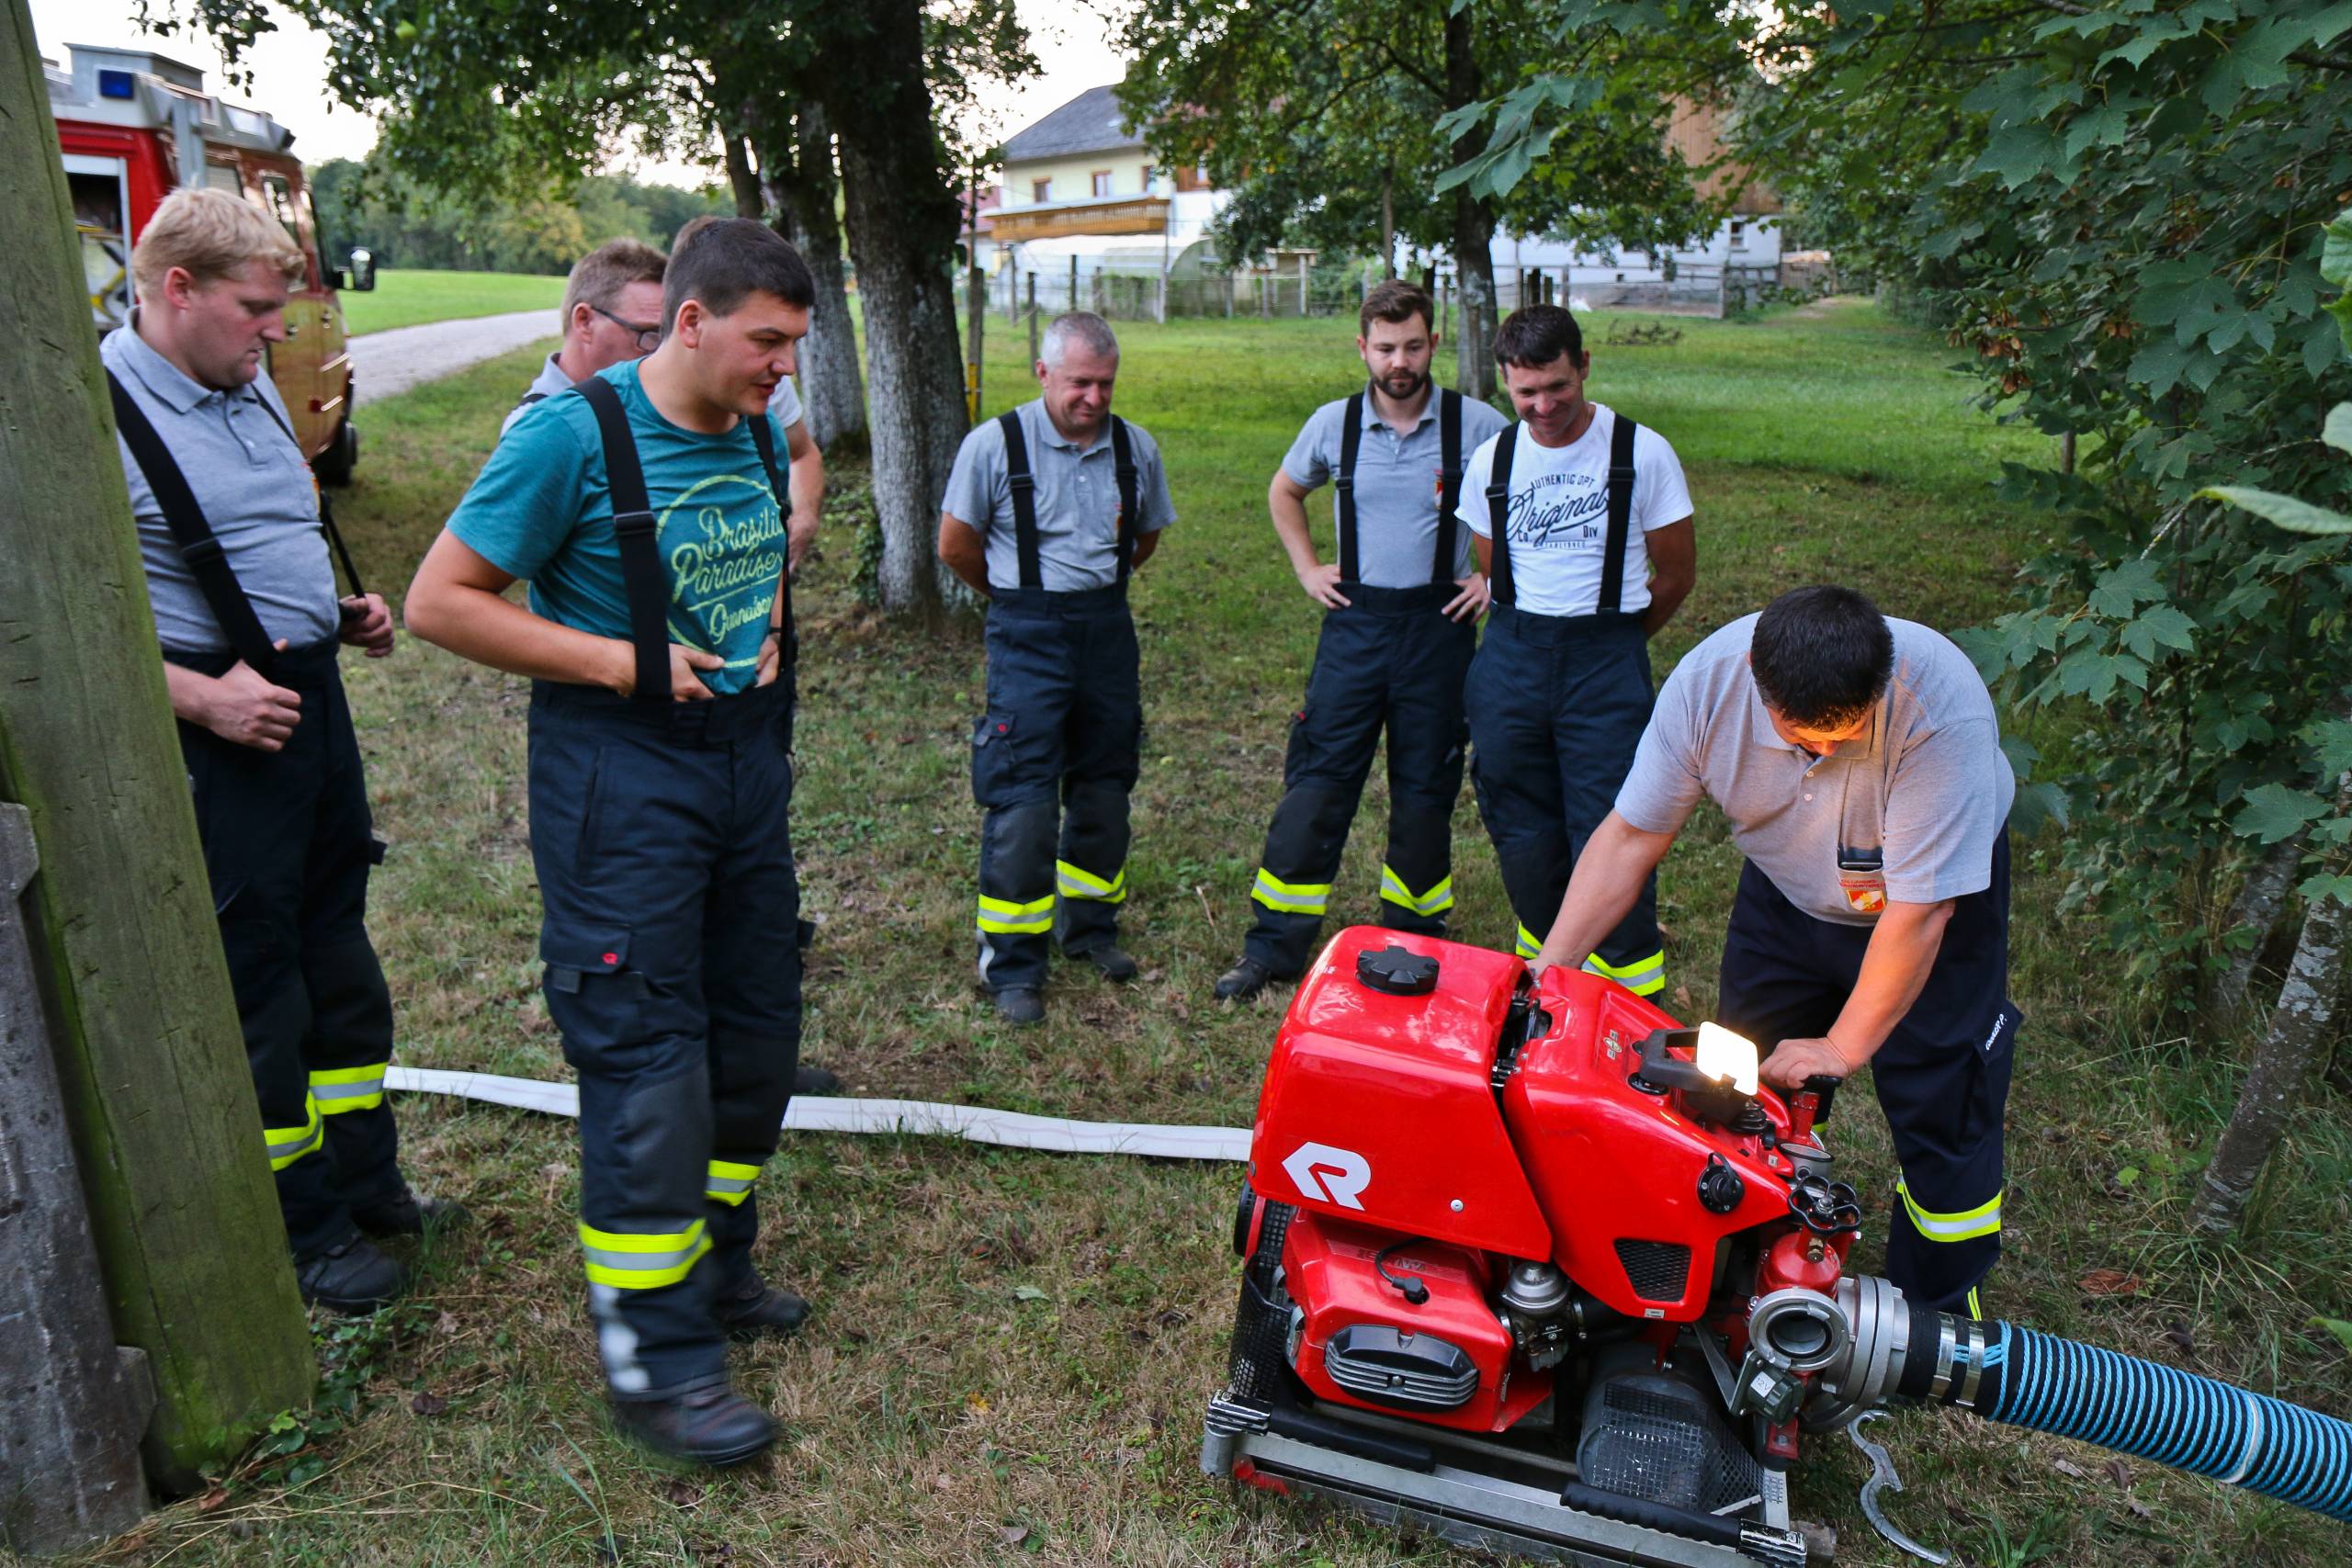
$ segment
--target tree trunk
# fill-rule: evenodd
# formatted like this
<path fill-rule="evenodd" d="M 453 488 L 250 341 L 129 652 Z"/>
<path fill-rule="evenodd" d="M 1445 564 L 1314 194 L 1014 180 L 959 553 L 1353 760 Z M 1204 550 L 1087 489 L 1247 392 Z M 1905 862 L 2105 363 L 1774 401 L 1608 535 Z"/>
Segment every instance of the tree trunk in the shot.
<path fill-rule="evenodd" d="M 729 133 L 722 137 L 723 158 L 738 217 L 758 221 L 765 221 L 766 210 L 759 176 L 754 171 L 744 138 L 741 133 Z"/>
<path fill-rule="evenodd" d="M 1382 194 L 1381 253 L 1384 278 L 1393 280 L 1398 276 L 1395 257 L 1396 228 L 1394 214 L 1394 186 L 1393 169 L 1384 169 Z"/>
<path fill-rule="evenodd" d="M 2335 897 L 2320 897 L 2307 903 L 2301 933 L 2262 1044 L 2250 1067 L 2236 1105 L 2213 1150 L 2190 1213 L 2190 1227 L 2199 1235 L 2215 1235 L 2234 1229 L 2265 1167 L 2282 1136 L 2329 1042 L 2334 1008 L 2341 985 L 2340 964 L 2346 909 Z M 2352 771 L 2340 776 L 2334 807 L 2338 817 L 2352 813 Z"/>
<path fill-rule="evenodd" d="M 796 106 L 791 141 L 784 145 L 762 144 L 761 167 L 776 202 L 778 231 L 798 250 L 815 276 L 817 300 L 809 334 L 799 347 L 799 387 L 808 431 L 820 447 L 831 452 L 838 445 L 863 446 L 868 430 L 864 379 L 860 368 L 854 325 L 849 308 L 840 222 L 834 210 L 837 191 L 832 139 L 823 109 L 814 99 L 803 99 Z"/>
<path fill-rule="evenodd" d="M 2246 1006 L 2252 994 L 2255 977 L 2267 953 L 2304 850 L 2308 833 L 2301 830 L 2289 839 L 2268 848 L 2254 862 L 2225 918 L 2224 932 L 2251 931 L 2255 941 L 2243 952 L 2233 954 L 2229 966 L 2214 980 L 2208 1012 L 2216 1019 L 2225 1020 Z"/>
<path fill-rule="evenodd" d="M 1490 248 L 1495 224 L 1491 205 L 1470 195 L 1467 184 L 1454 187 L 1453 244 L 1461 299 L 1455 388 L 1465 396 L 1489 401 L 1496 391 L 1492 338 L 1496 325 L 1494 281 Z M 1449 14 L 1444 28 L 1447 110 L 1476 101 L 1482 94 L 1480 72 L 1474 51 L 1471 11 L 1463 6 Z M 1469 161 L 1479 150 L 1476 131 L 1465 131 L 1452 146 L 1456 163 Z"/>
<path fill-rule="evenodd" d="M 850 253 L 857 269 L 865 320 L 872 403 L 873 491 L 884 541 L 879 583 L 886 609 L 895 614 L 936 615 L 944 600 L 935 536 L 949 471 L 967 429 L 951 266 L 960 226 L 952 166 L 936 134 L 925 71 L 922 9 L 915 0 L 890 0 L 867 10 L 869 40 L 861 64 L 827 78 L 827 86 L 849 98 L 827 103 L 837 126 Z"/>
<path fill-rule="evenodd" d="M 0 795 L 28 807 L 42 867 L 24 905 L 116 1339 L 147 1351 L 159 1401 L 146 1440 L 150 1472 L 164 1485 L 187 1485 L 236 1453 L 277 1411 L 307 1402 L 316 1377 L 202 860 L 91 325 L 62 163 L 27 8 L 10 0 L 0 28 L 0 207 L 24 220 L 0 279 Z"/>

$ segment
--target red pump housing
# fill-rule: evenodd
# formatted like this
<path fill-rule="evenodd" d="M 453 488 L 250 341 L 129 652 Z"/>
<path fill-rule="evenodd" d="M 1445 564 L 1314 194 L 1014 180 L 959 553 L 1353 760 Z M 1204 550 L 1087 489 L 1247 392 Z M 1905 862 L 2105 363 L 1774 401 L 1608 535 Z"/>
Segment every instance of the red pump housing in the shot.
<path fill-rule="evenodd" d="M 1395 1400 L 1370 1396 L 1347 1348 L 1327 1367 L 1333 1337 L 1356 1325 L 1390 1331 L 1409 1344 L 1441 1340 L 1476 1365 L 1476 1390 L 1451 1409 L 1413 1409 L 1414 1419 L 1464 1430 L 1502 1431 L 1551 1393 L 1552 1375 L 1522 1358 L 1498 1292 L 1515 1265 L 1549 1263 L 1599 1306 L 1665 1326 L 1704 1317 L 1726 1247 L 1738 1234 L 1788 1222 L 1792 1163 L 1778 1146 L 1792 1132 L 1787 1108 L 1767 1090 L 1738 1131 L 1695 1118 L 1679 1090 L 1654 1091 L 1636 1077 L 1643 1041 L 1677 1021 L 1600 976 L 1552 969 L 1528 997 L 1525 964 L 1507 954 L 1380 929 L 1353 927 L 1335 938 L 1298 988 L 1270 1061 L 1253 1132 L 1251 1186 L 1261 1200 L 1295 1207 L 1281 1248 L 1285 1291 L 1296 1309 L 1289 1348 L 1293 1368 L 1320 1399 L 1396 1414 Z M 1420 994 L 1398 994 L 1363 957 L 1393 949 L 1436 962 L 1435 982 Z M 1808 1258 L 1800 1245 L 1770 1251 L 1757 1239 L 1768 1273 L 1834 1281 L 1840 1253 Z"/>

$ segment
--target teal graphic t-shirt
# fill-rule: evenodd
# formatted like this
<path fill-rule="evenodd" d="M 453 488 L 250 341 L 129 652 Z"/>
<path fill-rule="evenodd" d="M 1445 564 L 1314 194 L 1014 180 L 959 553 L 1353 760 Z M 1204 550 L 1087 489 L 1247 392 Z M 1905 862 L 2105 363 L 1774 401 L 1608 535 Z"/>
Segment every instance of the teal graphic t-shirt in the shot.
<path fill-rule="evenodd" d="M 725 665 L 700 677 L 716 694 L 751 688 L 785 561 L 786 522 L 767 482 L 748 423 L 718 435 L 684 430 L 662 417 L 639 385 L 637 361 L 599 372 L 618 391 L 637 446 L 671 592 L 668 618 L 671 641 L 722 656 Z M 629 623 L 609 486 L 596 420 L 584 397 L 566 393 L 530 406 L 506 433 L 447 524 L 455 536 L 502 570 L 529 581 L 531 609 L 547 619 L 599 635 L 627 639 Z M 786 450 L 785 435 L 770 420 L 780 464 Z"/>

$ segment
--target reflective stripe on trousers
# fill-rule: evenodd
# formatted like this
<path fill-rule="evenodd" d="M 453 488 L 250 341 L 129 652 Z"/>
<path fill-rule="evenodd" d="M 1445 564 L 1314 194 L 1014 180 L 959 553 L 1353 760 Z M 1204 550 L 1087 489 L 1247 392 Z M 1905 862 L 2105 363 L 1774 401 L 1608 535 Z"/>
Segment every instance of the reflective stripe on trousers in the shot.
<path fill-rule="evenodd" d="M 1588 956 L 1583 964 L 1583 969 L 1613 980 L 1637 995 L 1651 996 L 1662 991 L 1664 984 L 1662 950 L 1623 965 L 1614 965 L 1596 953 Z"/>
<path fill-rule="evenodd" d="M 1401 876 L 1390 866 L 1383 864 L 1381 879 L 1381 897 L 1414 914 L 1425 917 L 1434 917 L 1450 910 L 1454 903 L 1451 875 L 1447 875 L 1423 894 L 1415 895 Z"/>
<path fill-rule="evenodd" d="M 380 1062 L 362 1066 L 311 1072 L 308 1076 L 310 1091 L 322 1115 L 333 1115 L 348 1111 L 376 1109 L 383 1104 L 383 1082 L 390 1062 Z"/>
<path fill-rule="evenodd" d="M 1051 930 L 1055 899 L 1051 895 L 1038 899 L 1023 902 L 994 897 L 982 894 L 978 897 L 977 928 L 981 931 L 1008 934 L 1044 933 Z"/>
<path fill-rule="evenodd" d="M 589 1280 L 621 1290 L 648 1290 L 682 1282 L 710 1247 L 704 1222 L 697 1219 L 684 1232 L 637 1234 L 600 1231 L 582 1223 L 578 1227 Z"/>
<path fill-rule="evenodd" d="M 1056 866 L 1057 893 L 1066 899 L 1088 899 L 1114 904 L 1123 903 L 1126 897 L 1124 864 L 1107 881 L 1065 860 L 1057 860 Z"/>
<path fill-rule="evenodd" d="M 758 1166 L 722 1161 L 714 1158 L 708 1162 L 705 1197 L 732 1207 L 741 1204 L 750 1194 L 762 1168 Z"/>
<path fill-rule="evenodd" d="M 1282 881 L 1261 867 L 1259 871 L 1251 897 L 1270 908 L 1288 913 L 1321 916 L 1326 913 L 1331 885 L 1292 884 Z"/>
<path fill-rule="evenodd" d="M 1923 1238 L 1932 1242 L 1955 1243 L 1997 1234 L 2001 1229 L 2002 1193 L 1997 1193 L 1988 1202 L 1957 1213 L 1938 1213 L 1922 1208 L 1911 1196 L 1906 1183 L 1899 1179 L 1897 1190 L 1910 1219 Z"/>
<path fill-rule="evenodd" d="M 320 1105 L 315 1098 L 306 1096 L 306 1122 L 302 1126 L 291 1128 L 264 1128 L 265 1143 L 271 1171 L 282 1170 L 298 1159 L 319 1149 L 323 1141 L 323 1127 Z"/>

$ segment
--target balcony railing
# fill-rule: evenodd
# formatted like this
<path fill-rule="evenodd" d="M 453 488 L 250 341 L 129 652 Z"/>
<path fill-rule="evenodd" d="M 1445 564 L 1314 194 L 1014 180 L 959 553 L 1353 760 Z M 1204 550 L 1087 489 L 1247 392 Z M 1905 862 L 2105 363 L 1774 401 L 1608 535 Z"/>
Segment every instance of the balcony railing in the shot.
<path fill-rule="evenodd" d="M 1170 200 L 1159 197 L 1125 197 L 999 209 L 989 212 L 990 237 L 1001 244 L 1070 235 L 1121 235 L 1159 234 L 1166 231 Z"/>

